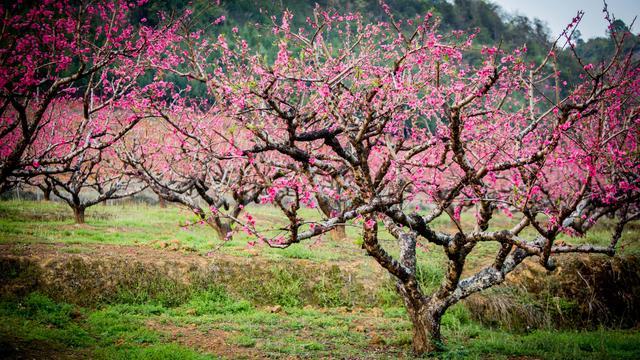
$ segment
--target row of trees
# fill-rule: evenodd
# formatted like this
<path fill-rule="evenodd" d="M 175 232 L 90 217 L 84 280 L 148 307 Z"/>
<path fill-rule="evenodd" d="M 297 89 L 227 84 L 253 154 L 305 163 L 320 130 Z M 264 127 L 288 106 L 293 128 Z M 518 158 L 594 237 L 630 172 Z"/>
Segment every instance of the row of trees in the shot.
<path fill-rule="evenodd" d="M 417 354 L 441 348 L 440 319 L 449 306 L 474 293 L 500 283 L 526 258 L 535 257 L 548 269 L 554 268 L 553 255 L 561 253 L 614 253 L 625 224 L 640 217 L 640 163 L 639 70 L 635 48 L 627 46 L 628 33 L 611 32 L 615 50 L 605 63 L 589 64 L 573 53 L 583 69 L 577 84 L 564 83 L 557 55 L 561 48 L 574 49 L 572 35 L 582 16 L 580 12 L 539 63 L 526 61 L 527 45 L 509 52 L 497 47 L 483 47 L 481 61 L 464 61 L 477 34 L 458 31 L 441 33 L 431 13 L 399 20 L 384 2 L 385 22 L 366 23 L 360 15 L 317 8 L 304 27 L 292 29 L 293 14 L 287 12 L 271 21 L 278 56 L 272 61 L 253 51 L 240 35 L 205 37 L 190 13 L 162 17 L 158 25 L 132 24 L 130 13 L 143 3 L 114 0 L 93 2 L 46 1 L 32 7 L 20 3 L 2 6 L 0 45 L 0 190 L 26 180 L 58 195 L 74 209 L 78 223 L 84 221 L 84 208 L 108 199 L 125 197 L 148 187 L 164 199 L 184 205 L 212 227 L 221 239 L 228 239 L 236 231 L 245 231 L 269 246 L 281 248 L 331 232 L 342 238 L 347 223 L 361 228 L 364 251 L 394 276 L 414 327 L 413 347 Z M 439 246 L 448 258 L 446 274 L 437 291 L 426 295 L 416 279 L 417 245 L 426 242 Z M 605 216 L 617 218 L 609 246 L 571 245 L 555 241 L 563 234 L 582 236 Z M 500 244 L 493 263 L 463 279 L 466 259 L 480 241 Z M 252 203 L 273 204 L 289 223 L 275 230 L 258 229 L 250 210 Z M 396 238 L 401 254 L 393 257 L 377 238 L 383 228 Z M 457 230 L 447 232 L 431 229 L 430 223 L 442 216 L 449 217 Z M 500 211 L 513 219 L 512 228 L 499 228 L 494 218 Z M 304 207 L 318 208 L 322 219 L 305 219 L 299 210 Z M 476 214 L 473 226 L 461 223 L 460 214 L 464 207 Z M 194 87 L 206 88 L 206 97 L 195 96 Z M 188 86 L 166 80 L 183 77 Z M 211 18 L 212 27 L 223 20 Z"/>

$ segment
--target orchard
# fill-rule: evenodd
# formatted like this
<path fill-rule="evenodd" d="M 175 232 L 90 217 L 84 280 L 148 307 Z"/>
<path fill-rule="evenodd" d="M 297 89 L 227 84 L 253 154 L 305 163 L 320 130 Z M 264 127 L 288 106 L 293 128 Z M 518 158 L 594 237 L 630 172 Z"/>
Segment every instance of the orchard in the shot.
<path fill-rule="evenodd" d="M 212 36 L 211 29 L 225 22 L 224 16 L 206 20 L 211 24 L 203 27 L 196 12 L 154 14 L 154 21 L 133 16 L 147 3 L 115 0 L 90 2 L 70 1 L 17 2 L 0 6 L 0 188 L 4 191 L 28 183 L 62 199 L 73 209 L 76 223 L 84 223 L 86 207 L 148 191 L 193 213 L 197 221 L 211 227 L 211 237 L 223 243 L 243 234 L 264 247 L 284 248 L 329 237 L 360 249 L 392 277 L 412 325 L 412 350 L 417 355 L 445 350 L 447 339 L 441 335 L 441 320 L 449 308 L 472 295 L 502 283 L 528 258 L 552 272 L 559 254 L 604 254 L 614 258 L 626 225 L 640 219 L 640 74 L 636 37 L 629 31 L 616 31 L 614 17 L 605 9 L 613 52 L 598 62 L 588 62 L 577 48 L 574 34 L 584 15 L 580 11 L 557 37 L 551 39 L 541 56 L 531 56 L 527 45 L 477 44 L 481 30 L 442 30 L 440 17 L 430 12 L 403 18 L 383 1 L 379 5 L 383 18 L 374 20 L 359 13 L 316 6 L 311 16 L 300 18 L 289 10 L 273 15 L 260 30 L 270 34 L 273 57 L 265 54 L 236 27 Z M 417 264 L 425 248 L 446 254 L 441 284 L 428 292 L 418 281 Z M 470 271 L 467 260 L 480 243 L 497 243 L 491 261 Z M 611 223 L 607 245 L 559 240 L 582 239 L 603 221 Z M 252 212 L 264 207 L 274 208 L 286 225 L 261 226 Z M 390 233 L 400 250 L 391 252 L 379 238 Z M 355 229 L 360 245 L 349 243 L 346 232 Z M 433 223 L 444 218 L 451 226 L 435 230 Z M 462 214 L 472 214 L 472 222 L 461 221 Z M 309 218 L 309 208 L 320 214 Z"/>

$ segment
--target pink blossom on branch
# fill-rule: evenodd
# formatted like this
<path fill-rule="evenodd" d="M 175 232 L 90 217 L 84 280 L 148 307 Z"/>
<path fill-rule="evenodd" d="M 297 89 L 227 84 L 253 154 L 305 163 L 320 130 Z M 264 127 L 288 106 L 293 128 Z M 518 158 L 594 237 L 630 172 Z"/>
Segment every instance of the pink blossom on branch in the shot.
<path fill-rule="evenodd" d="M 621 232 L 614 232 L 610 247 L 556 245 L 555 239 L 563 233 L 583 234 L 605 214 L 615 213 L 622 225 L 639 216 L 638 183 L 640 163 L 636 154 L 640 137 L 637 114 L 640 84 L 638 69 L 623 55 L 619 41 L 608 66 L 585 65 L 584 81 L 571 88 L 565 85 L 566 99 L 555 99 L 538 91 L 559 92 L 552 80 L 559 74 L 549 62 L 560 49 L 554 46 L 542 63 L 530 65 L 525 59 L 526 47 L 509 52 L 492 47 L 482 51 L 483 59 L 476 67 L 463 59 L 475 35 L 456 32 L 443 36 L 426 16 L 423 21 L 406 22 L 395 19 L 392 10 L 383 3 L 389 21 L 366 25 L 360 16 L 345 16 L 317 8 L 315 19 L 307 19 L 310 28 L 294 32 L 289 28 L 291 14 L 285 14 L 280 22 L 274 18 L 274 33 L 280 37 L 278 57 L 272 64 L 253 54 L 240 39 L 205 44 L 186 40 L 203 55 L 218 50 L 221 56 L 211 61 L 205 56 L 185 58 L 192 67 L 181 75 L 205 82 L 212 97 L 225 100 L 225 118 L 251 134 L 242 145 L 233 145 L 248 164 L 278 167 L 278 179 L 269 180 L 261 201 L 276 204 L 289 220 L 288 237 L 267 245 L 281 248 L 326 233 L 347 222 L 362 219 L 363 248 L 395 277 L 410 309 L 412 318 L 417 329 L 414 347 L 418 352 L 434 349 L 440 337 L 438 320 L 449 306 L 475 292 L 502 282 L 505 276 L 527 257 L 537 256 L 545 267 L 553 268 L 552 254 L 571 252 L 614 253 Z M 415 278 L 415 250 L 418 238 L 444 248 L 450 259 L 444 284 L 433 294 L 423 294 Z M 480 240 L 501 243 L 494 264 L 465 279 L 461 278 L 466 256 Z M 334 198 L 344 206 L 327 208 L 324 219 L 310 226 L 298 213 L 300 206 L 315 206 L 314 197 L 322 208 Z M 378 217 L 400 244 L 400 256 L 394 259 L 378 242 Z M 510 229 L 489 230 L 497 211 L 505 213 L 517 223 Z M 430 223 L 441 216 L 451 217 L 456 231 L 440 232 L 430 229 Z M 462 208 L 473 208 L 476 223 L 470 226 L 461 221 Z M 419 214 L 410 203 L 422 202 L 429 211 Z M 263 238 L 251 223 L 241 221 L 248 232 Z M 538 236 L 522 239 L 520 233 L 530 227 Z"/>

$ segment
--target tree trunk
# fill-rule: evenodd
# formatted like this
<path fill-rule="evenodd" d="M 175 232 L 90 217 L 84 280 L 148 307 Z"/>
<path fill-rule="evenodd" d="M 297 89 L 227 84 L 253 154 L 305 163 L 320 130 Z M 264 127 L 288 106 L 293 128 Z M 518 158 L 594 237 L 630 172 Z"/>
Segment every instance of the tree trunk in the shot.
<path fill-rule="evenodd" d="M 211 217 L 207 220 L 211 226 L 215 231 L 218 238 L 221 241 L 229 240 L 226 235 L 232 231 L 231 225 L 229 222 L 225 222 L 217 218 Z"/>
<path fill-rule="evenodd" d="M 338 241 L 343 240 L 347 238 L 346 230 L 346 226 L 344 225 L 338 225 L 334 227 L 334 228 L 330 233 L 331 237 L 334 241 Z"/>
<path fill-rule="evenodd" d="M 426 300 L 416 301 L 412 301 L 406 292 L 401 289 L 402 285 L 398 285 L 398 290 L 404 301 L 411 321 L 413 325 L 413 339 L 412 343 L 414 354 L 421 355 L 430 352 L 443 350 L 443 345 L 440 328 L 442 315 L 445 311 L 439 306 L 430 305 Z"/>
<path fill-rule="evenodd" d="M 74 211 L 75 220 L 76 224 L 84 224 L 85 222 L 85 208 L 81 207 L 77 207 L 73 209 Z"/>
<path fill-rule="evenodd" d="M 160 208 L 166 208 L 166 202 L 164 198 L 163 197 L 159 197 L 158 204 Z"/>
<path fill-rule="evenodd" d="M 441 318 L 446 308 L 432 298 L 425 298 L 419 290 L 417 279 L 414 278 L 404 283 L 398 279 L 397 285 L 397 289 L 404 302 L 413 325 L 413 349 L 416 354 L 421 355 L 428 352 L 438 351 L 443 349 L 440 328 Z M 414 275 L 416 271 L 416 237 L 415 233 L 409 232 L 397 232 L 400 249 L 400 259 L 403 265 L 410 269 Z"/>
<path fill-rule="evenodd" d="M 50 201 L 51 197 L 51 192 L 53 191 L 49 188 L 47 189 L 43 189 L 43 194 L 44 201 Z"/>
<path fill-rule="evenodd" d="M 420 311 L 417 312 L 417 316 L 412 317 L 413 329 L 413 349 L 415 353 L 420 355 L 428 352 L 439 351 L 443 349 L 442 339 L 440 329 L 442 313 L 438 310 L 425 307 Z"/>
<path fill-rule="evenodd" d="M 319 208 L 325 216 L 329 217 L 333 216 L 333 213 L 338 212 L 340 208 L 338 204 L 326 196 L 321 194 L 317 194 L 316 198 L 318 202 L 318 206 Z M 330 236 L 334 241 L 338 241 L 343 240 L 347 238 L 346 231 L 346 227 L 343 223 L 335 226 L 330 232 Z"/>
<path fill-rule="evenodd" d="M 413 325 L 413 350 L 416 355 L 422 355 L 426 353 L 443 350 L 442 339 L 440 329 L 441 318 L 446 308 L 443 302 L 436 298 L 432 297 L 425 297 L 421 291 L 417 280 L 415 276 L 417 263 L 416 254 L 417 235 L 412 231 L 406 231 L 392 224 L 388 224 L 388 228 L 392 235 L 397 238 L 400 249 L 400 263 L 413 275 L 404 279 L 397 278 L 396 288 L 404 303 Z"/>

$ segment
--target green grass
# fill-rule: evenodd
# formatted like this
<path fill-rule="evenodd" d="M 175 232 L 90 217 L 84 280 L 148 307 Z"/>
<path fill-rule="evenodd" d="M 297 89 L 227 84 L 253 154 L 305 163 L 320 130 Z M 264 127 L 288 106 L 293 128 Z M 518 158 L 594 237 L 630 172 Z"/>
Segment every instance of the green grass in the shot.
<path fill-rule="evenodd" d="M 157 305 L 114 304 L 97 309 L 80 308 L 69 304 L 56 302 L 40 294 L 33 293 L 24 298 L 5 299 L 0 304 L 0 337 L 18 339 L 22 345 L 37 341 L 46 343 L 51 349 L 66 354 L 81 353 L 93 358 L 114 359 L 209 359 L 218 357 L 222 349 L 193 347 L 186 346 L 191 339 L 205 339 L 209 336 L 221 337 L 228 351 L 251 351 L 262 356 L 315 358 L 328 357 L 357 357 L 382 358 L 411 357 L 411 327 L 402 309 L 387 312 L 382 316 L 375 316 L 369 311 L 351 312 L 333 308 L 285 308 L 276 314 L 250 305 L 244 300 L 233 298 L 221 289 L 210 289 L 206 295 L 198 294 L 181 306 L 169 308 Z M 445 315 L 443 322 L 443 332 L 447 340 L 445 352 L 431 355 L 446 359 L 531 357 L 546 359 L 633 359 L 639 357 L 640 333 L 636 331 L 610 330 L 600 329 L 592 331 L 535 331 L 525 334 L 487 329 L 471 321 L 465 307 L 457 306 Z M 204 311 L 193 313 L 193 306 L 201 306 Z"/>
<path fill-rule="evenodd" d="M 638 359 L 640 344 L 640 333 L 633 331 L 595 330 L 597 331 L 552 331 L 535 331 L 526 335 L 495 331 L 484 331 L 478 335 L 477 339 L 468 342 L 466 346 L 459 343 L 451 347 L 442 357 L 457 358 L 479 358 L 490 355 L 496 358 L 523 357 L 527 356 L 548 359 Z"/>
<path fill-rule="evenodd" d="M 243 233 L 222 244 L 215 238 L 212 230 L 202 225 L 180 227 L 193 219 L 193 215 L 177 207 L 162 208 L 142 205 L 98 206 L 88 209 L 86 225 L 74 225 L 71 212 L 64 204 L 20 201 L 0 201 L 0 243 L 12 244 L 11 253 L 17 255 L 27 252 L 32 243 L 65 244 L 58 250 L 70 254 L 95 254 L 95 244 L 141 245 L 169 251 L 195 252 L 204 255 L 212 251 L 235 256 L 258 257 L 269 260 L 264 278 L 255 278 L 247 273 L 245 290 L 235 298 L 222 287 L 214 286 L 199 290 L 185 290 L 159 278 L 152 281 L 131 279 L 132 286 L 120 290 L 116 299 L 89 309 L 58 302 L 38 293 L 0 301 L 0 338 L 10 338 L 22 344 L 42 344 L 63 354 L 81 353 L 93 358 L 116 359 L 203 359 L 229 355 L 193 345 L 209 338 L 221 337 L 223 345 L 248 356 L 321 358 L 326 357 L 359 357 L 384 358 L 410 357 L 411 325 L 391 282 L 377 290 L 378 308 L 357 309 L 354 304 L 363 293 L 346 293 L 343 287 L 335 285 L 342 266 L 354 266 L 362 277 L 372 276 L 376 264 L 360 249 L 358 228 L 347 227 L 348 239 L 336 241 L 327 236 L 317 241 L 295 245 L 283 251 L 258 245 L 251 247 L 247 245 L 249 238 Z M 473 320 L 467 308 L 460 304 L 450 309 L 443 318 L 443 333 L 446 339 L 446 351 L 436 355 L 441 358 L 497 358 L 528 357 L 550 359 L 628 359 L 640 357 L 640 334 L 636 331 L 598 329 L 593 331 L 541 330 L 523 333 L 485 327 Z M 441 280 L 446 259 L 439 248 L 427 244 L 428 251 L 419 250 L 418 277 L 426 291 L 436 288 Z M 305 274 L 290 270 L 288 261 L 338 264 L 316 279 L 313 287 L 305 287 Z M 480 243 L 469 258 L 469 268 L 482 266 L 493 259 L 497 244 Z M 251 211 L 261 227 L 274 227 L 282 221 L 277 211 L 269 207 L 251 207 Z M 608 244 L 610 224 L 607 220 L 586 237 L 566 241 Z M 640 254 L 636 242 L 639 228 L 635 222 L 623 236 L 621 254 Z M 382 233 L 382 243 L 394 255 L 398 250 L 388 234 Z M 495 228 L 508 226 L 512 220 L 498 216 L 492 224 Z M 447 218 L 435 220 L 434 228 L 452 228 Z M 317 307 L 305 306 L 311 292 L 317 299 Z M 474 216 L 465 212 L 462 220 L 464 226 L 469 226 Z M 304 215 L 317 216 L 314 211 L 307 209 Z M 192 342 L 185 341 L 199 334 Z M 273 304 L 282 306 L 274 311 Z"/>
<path fill-rule="evenodd" d="M 123 360 L 135 359 L 154 360 L 202 360 L 213 359 L 214 357 L 207 355 L 200 354 L 182 346 L 171 344 L 160 344 L 146 347 L 142 347 L 122 348 L 112 347 L 96 350 L 95 355 L 97 358 Z"/>
<path fill-rule="evenodd" d="M 211 357 L 205 357 L 190 349 L 169 343 L 164 343 L 162 334 L 146 328 L 141 316 L 124 311 L 118 306 L 97 310 L 84 309 L 65 303 L 58 303 L 43 295 L 36 293 L 32 293 L 24 298 L 4 299 L 0 304 L 0 338 L 12 338 L 22 344 L 39 344 L 34 346 L 51 349 L 51 356 L 77 352 L 92 353 L 91 358 L 118 359 L 205 359 Z"/>
<path fill-rule="evenodd" d="M 247 312 L 253 310 L 253 306 L 247 300 L 241 300 L 237 301 L 229 296 L 224 288 L 217 286 L 215 286 L 195 294 L 185 306 L 192 311 L 195 315 L 218 314 L 231 314 Z"/>
<path fill-rule="evenodd" d="M 183 225 L 194 222 L 195 218 L 191 212 L 176 206 L 163 208 L 138 204 L 116 205 L 112 206 L 100 205 L 87 209 L 87 223 L 79 226 L 74 224 L 72 211 L 62 202 L 0 201 L 0 243 L 58 243 L 77 245 L 64 251 L 72 253 L 91 252 L 84 244 L 145 245 L 168 250 L 206 253 L 213 251 L 239 256 L 253 256 L 257 254 L 268 259 L 301 259 L 319 262 L 332 261 L 362 261 L 364 252 L 359 245 L 360 231 L 359 226 L 347 226 L 347 239 L 337 241 L 328 236 L 305 243 L 293 245 L 285 250 L 269 248 L 259 243 L 254 247 L 248 246 L 248 242 L 254 239 L 241 232 L 236 234 L 232 240 L 222 243 L 216 238 L 212 229 L 205 225 Z M 256 218 L 258 227 L 264 229 L 276 228 L 284 224 L 283 217 L 277 210 L 269 206 L 252 206 L 247 210 Z M 605 246 L 610 240 L 611 220 L 605 220 L 583 238 L 561 238 L 566 241 L 576 243 L 591 242 Z M 492 243 L 479 243 L 469 258 L 469 267 L 474 268 L 492 260 L 499 245 Z M 632 222 L 621 240 L 620 254 L 640 254 L 640 246 L 632 240 L 638 237 L 638 225 Z M 418 251 L 418 261 L 426 266 L 440 265 L 446 260 L 442 250 L 427 243 L 428 251 Z M 499 214 L 491 223 L 493 229 L 507 228 L 515 221 Z M 391 254 L 397 254 L 397 247 L 389 234 L 383 231 L 381 235 L 381 241 Z M 432 222 L 433 228 L 452 231 L 451 221 L 443 216 Z M 471 229 L 473 225 L 473 213 L 462 213 L 463 228 Z M 315 209 L 301 209 L 302 217 L 319 220 L 320 216 Z M 526 231 L 523 236 L 532 235 Z"/>

